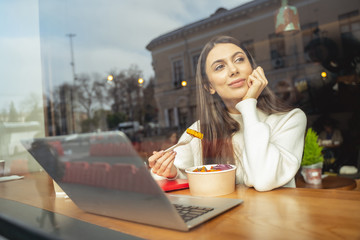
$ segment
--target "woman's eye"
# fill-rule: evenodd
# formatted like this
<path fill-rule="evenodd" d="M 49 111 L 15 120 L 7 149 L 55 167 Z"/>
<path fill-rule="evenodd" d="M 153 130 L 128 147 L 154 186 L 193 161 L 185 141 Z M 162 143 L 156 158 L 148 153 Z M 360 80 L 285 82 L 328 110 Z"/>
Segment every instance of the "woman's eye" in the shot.
<path fill-rule="evenodd" d="M 243 57 L 239 57 L 235 59 L 235 62 L 240 62 L 244 61 L 244 58 Z"/>
<path fill-rule="evenodd" d="M 215 71 L 221 70 L 222 69 L 224 65 L 220 64 L 222 65 L 218 65 L 215 67 Z"/>

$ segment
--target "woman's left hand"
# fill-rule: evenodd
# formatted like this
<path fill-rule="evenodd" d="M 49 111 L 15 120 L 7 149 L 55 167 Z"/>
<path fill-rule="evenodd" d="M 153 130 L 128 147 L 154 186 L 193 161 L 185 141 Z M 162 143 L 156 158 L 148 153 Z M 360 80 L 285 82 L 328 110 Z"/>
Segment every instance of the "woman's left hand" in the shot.
<path fill-rule="evenodd" d="M 149 164 L 149 167 L 152 168 L 152 172 L 160 176 L 162 176 L 168 178 L 172 178 L 176 177 L 177 173 L 177 169 L 173 164 L 175 159 L 176 153 L 175 151 L 166 152 L 162 151 L 158 152 L 154 151 L 152 156 L 150 156 L 148 160 Z"/>
<path fill-rule="evenodd" d="M 247 83 L 249 88 L 243 99 L 244 100 L 248 98 L 253 98 L 257 99 L 260 95 L 264 88 L 267 86 L 268 82 L 267 78 L 265 77 L 264 70 L 260 66 L 253 70 L 253 71 L 249 76 L 247 80 Z"/>

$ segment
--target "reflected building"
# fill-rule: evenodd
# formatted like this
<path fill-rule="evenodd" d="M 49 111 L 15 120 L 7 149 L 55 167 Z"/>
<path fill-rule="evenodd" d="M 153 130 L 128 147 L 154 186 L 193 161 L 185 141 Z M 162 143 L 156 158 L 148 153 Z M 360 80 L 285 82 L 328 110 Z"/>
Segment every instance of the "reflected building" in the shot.
<path fill-rule="evenodd" d="M 278 34 L 275 30 L 275 18 L 284 1 L 276 0 L 255 0 L 231 9 L 219 8 L 210 16 L 154 38 L 145 46 L 151 53 L 155 77 L 141 87 L 137 81 L 142 75 L 140 69 L 130 68 L 125 71 L 103 73 L 94 75 L 79 69 L 76 76 L 72 70 L 74 60 L 71 58 L 67 33 L 72 32 L 77 33 L 76 50 L 81 50 L 77 62 L 81 66 L 83 60 L 95 53 L 98 45 L 102 48 L 108 44 L 109 34 L 98 40 L 93 39 L 91 34 L 99 34 L 82 28 L 72 28 L 73 18 L 83 5 L 74 4 L 70 9 L 62 2 L 39 1 L 39 32 L 38 41 L 40 54 L 36 67 L 30 72 L 38 72 L 36 78 L 30 80 L 37 95 L 33 98 L 30 92 L 17 116 L 6 109 L 0 113 L 0 159 L 6 159 L 6 168 L 10 169 L 19 160 L 23 162 L 24 169 L 28 168 L 38 170 L 38 166 L 21 145 L 20 140 L 36 137 L 64 135 L 89 132 L 115 130 L 122 121 L 138 121 L 146 130 L 133 142 L 142 157 L 146 159 L 156 150 L 160 148 L 167 132 L 175 130 L 179 133 L 197 120 L 196 111 L 197 106 L 195 76 L 198 59 L 203 46 L 215 35 L 230 35 L 240 40 L 254 56 L 258 64 L 264 68 L 270 86 L 279 97 L 306 111 L 309 126 L 321 126 L 316 121 L 325 113 L 338 122 L 338 127 L 344 135 L 343 151 L 352 155 L 342 159 L 357 159 L 360 142 L 360 86 L 359 82 L 360 36 L 360 7 L 359 0 L 347 0 L 346 3 L 336 0 L 288 0 L 288 4 L 295 7 L 298 11 L 300 31 L 290 34 Z M 26 97 L 15 88 L 10 90 L 8 95 L 4 94 L 3 100 L 9 95 L 12 99 Z M 99 65 L 114 53 L 106 53 L 102 58 L 92 59 L 94 66 Z M 87 23 L 98 17 L 86 13 L 81 21 Z M 109 73 L 114 74 L 114 81 L 109 85 L 106 78 Z M 92 43 L 86 48 L 81 48 L 86 43 Z M 155 96 L 157 107 L 152 103 Z M 113 26 L 104 21 L 106 27 Z M 36 128 L 31 123 L 36 122 Z M 112 9 L 119 9 L 113 5 Z"/>
<path fill-rule="evenodd" d="M 359 1 L 353 0 L 344 2 L 332 0 L 292 0 L 287 3 L 297 8 L 301 30 L 292 34 L 275 33 L 275 16 L 282 3 L 278 0 L 256 0 L 229 10 L 220 8 L 209 17 L 164 34 L 152 40 L 146 47 L 152 54 L 152 62 L 155 73 L 155 95 L 159 110 L 159 122 L 162 127 L 176 127 L 180 129 L 184 129 L 196 121 L 196 92 L 195 75 L 197 62 L 202 48 L 211 38 L 217 35 L 228 35 L 239 39 L 253 55 L 258 65 L 264 68 L 271 89 L 280 97 L 289 102 L 294 106 L 302 108 L 307 114 L 309 121 L 324 112 L 353 112 L 360 105 L 359 92 L 359 75 L 356 71 L 356 65 L 359 59 L 360 39 L 360 28 Z M 182 87 L 181 82 L 186 81 L 188 86 Z M 350 115 L 345 113 L 346 118 Z"/>

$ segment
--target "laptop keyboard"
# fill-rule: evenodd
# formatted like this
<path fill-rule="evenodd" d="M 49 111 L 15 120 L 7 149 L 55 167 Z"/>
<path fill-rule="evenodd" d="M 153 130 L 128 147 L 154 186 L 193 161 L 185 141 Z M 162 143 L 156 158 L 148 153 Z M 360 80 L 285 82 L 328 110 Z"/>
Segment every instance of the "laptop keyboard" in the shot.
<path fill-rule="evenodd" d="M 197 206 L 183 205 L 177 204 L 173 204 L 178 212 L 181 216 L 185 222 L 189 221 L 204 214 L 213 210 L 215 209 L 213 208 L 201 207 Z"/>

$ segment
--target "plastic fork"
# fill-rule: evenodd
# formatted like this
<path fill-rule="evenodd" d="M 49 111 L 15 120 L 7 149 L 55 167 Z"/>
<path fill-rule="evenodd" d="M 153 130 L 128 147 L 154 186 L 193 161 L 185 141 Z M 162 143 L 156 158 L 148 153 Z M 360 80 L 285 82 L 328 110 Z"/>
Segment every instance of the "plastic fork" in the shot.
<path fill-rule="evenodd" d="M 187 134 L 186 135 L 181 141 L 180 141 L 174 145 L 165 150 L 164 151 L 164 152 L 168 152 L 179 146 L 187 144 L 194 138 L 194 136 Z"/>

